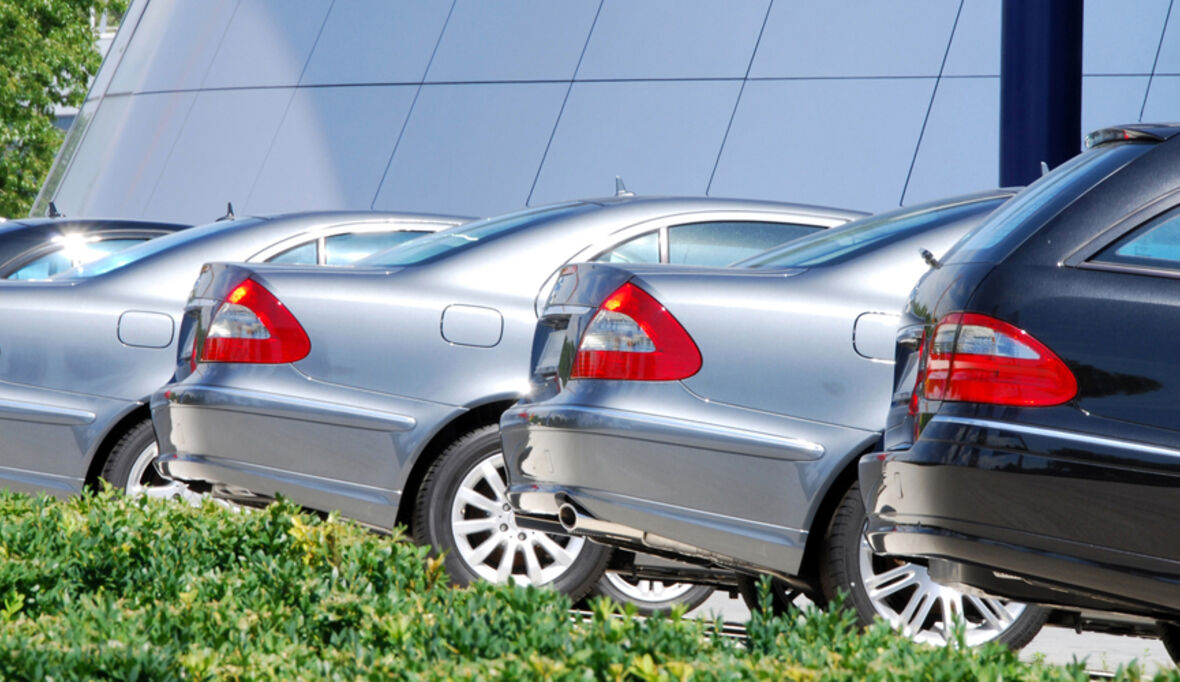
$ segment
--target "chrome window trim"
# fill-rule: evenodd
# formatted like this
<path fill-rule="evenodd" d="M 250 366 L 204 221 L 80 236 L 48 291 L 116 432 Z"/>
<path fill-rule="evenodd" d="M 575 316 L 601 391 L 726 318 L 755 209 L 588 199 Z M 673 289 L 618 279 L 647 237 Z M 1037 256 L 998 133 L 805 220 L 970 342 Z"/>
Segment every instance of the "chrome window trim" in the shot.
<path fill-rule="evenodd" d="M 286 251 L 313 241 L 317 241 L 317 263 L 323 265 L 326 258 L 323 240 L 327 237 L 345 233 L 366 233 L 412 231 L 428 226 L 431 232 L 445 229 L 463 224 L 463 220 L 435 220 L 375 219 L 373 220 L 358 220 L 314 227 L 263 248 L 248 258 L 245 262 L 264 262 Z"/>

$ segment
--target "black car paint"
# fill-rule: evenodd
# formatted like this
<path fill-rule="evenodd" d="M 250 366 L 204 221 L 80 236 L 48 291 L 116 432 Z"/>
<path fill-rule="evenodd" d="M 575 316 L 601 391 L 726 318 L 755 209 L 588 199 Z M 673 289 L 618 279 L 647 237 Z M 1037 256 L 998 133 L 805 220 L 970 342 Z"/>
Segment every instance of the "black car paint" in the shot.
<path fill-rule="evenodd" d="M 1168 620 L 1180 620 L 1180 543 L 1175 543 L 1174 522 L 1180 515 L 1180 366 L 1172 346 L 1180 336 L 1180 273 L 1113 268 L 1094 260 L 1102 248 L 1159 215 L 1180 206 L 1180 138 L 1158 144 L 1098 182 L 1048 219 L 1021 229 L 1020 241 L 995 262 L 951 262 L 932 272 L 917 286 L 903 316 L 894 395 L 884 457 L 862 462 L 862 487 L 874 514 L 868 536 L 875 550 L 949 562 L 972 570 L 933 572 L 1001 596 L 1083 608 L 1101 607 Z M 918 400 L 916 415 L 908 415 L 921 331 L 929 337 L 937 320 L 955 310 L 983 313 L 1018 326 L 1053 350 L 1073 371 L 1079 386 L 1076 398 L 1057 407 L 1010 407 Z M 924 428 L 914 441 L 914 419 Z"/>

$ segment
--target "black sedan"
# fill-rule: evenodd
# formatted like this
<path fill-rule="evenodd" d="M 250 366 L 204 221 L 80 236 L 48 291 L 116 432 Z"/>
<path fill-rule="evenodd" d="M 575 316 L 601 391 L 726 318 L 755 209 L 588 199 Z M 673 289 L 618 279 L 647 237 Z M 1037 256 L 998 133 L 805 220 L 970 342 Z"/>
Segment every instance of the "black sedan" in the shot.
<path fill-rule="evenodd" d="M 1088 150 L 1028 187 L 934 265 L 912 294 L 898 334 L 896 383 L 884 454 L 864 457 L 859 476 L 870 513 L 868 540 L 878 552 L 928 559 L 935 581 L 1024 601 L 1145 616 L 1157 621 L 1172 657 L 1180 655 L 1180 547 L 1174 526 L 1180 514 L 1180 365 L 1174 352 L 1180 333 L 1180 150 L 1180 126 L 1136 126 L 1098 131 L 1087 138 Z"/>
<path fill-rule="evenodd" d="M 45 279 L 55 274 L 153 238 L 174 232 L 190 226 L 179 224 L 126 220 L 55 218 L 31 218 L 0 222 L 0 279 Z"/>

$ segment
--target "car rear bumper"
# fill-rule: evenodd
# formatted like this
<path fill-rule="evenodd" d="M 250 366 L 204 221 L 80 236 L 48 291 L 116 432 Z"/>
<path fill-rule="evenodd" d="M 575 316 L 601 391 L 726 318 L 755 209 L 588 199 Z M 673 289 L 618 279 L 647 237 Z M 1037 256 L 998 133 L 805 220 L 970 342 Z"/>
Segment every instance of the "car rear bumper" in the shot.
<path fill-rule="evenodd" d="M 160 390 L 151 398 L 152 415 L 161 453 L 155 464 L 163 476 L 208 484 L 220 495 L 247 499 L 252 495 L 267 498 L 280 494 L 303 506 L 324 511 L 339 510 L 344 516 L 381 528 L 393 527 L 405 478 L 412 463 L 411 452 L 419 452 L 425 432 L 420 423 L 443 423 L 457 408 L 359 393 L 332 386 L 308 396 L 307 379 L 292 369 L 276 368 L 264 384 L 267 390 L 244 388 L 254 382 L 244 379 L 235 386 L 204 384 L 198 374 Z"/>
<path fill-rule="evenodd" d="M 988 419 L 935 417 L 910 450 L 862 457 L 860 475 L 870 519 L 867 537 L 876 552 L 949 562 L 931 574 L 945 582 L 962 584 L 1004 597 L 1081 608 L 1106 608 L 1160 618 L 1180 617 L 1180 562 L 1172 528 L 1180 508 L 1180 480 L 1174 472 L 1180 452 L 1170 453 L 1165 448 L 1066 431 Z"/>
<path fill-rule="evenodd" d="M 827 475 L 817 470 L 825 448 L 816 442 L 613 408 L 543 403 L 516 405 L 501 418 L 501 433 L 509 479 L 509 498 L 525 524 L 554 531 L 563 504 L 577 511 L 582 525 L 564 530 L 622 547 L 787 575 L 799 570 L 809 532 L 788 522 L 791 518 L 805 519 L 815 494 L 807 485 L 815 485 Z"/>

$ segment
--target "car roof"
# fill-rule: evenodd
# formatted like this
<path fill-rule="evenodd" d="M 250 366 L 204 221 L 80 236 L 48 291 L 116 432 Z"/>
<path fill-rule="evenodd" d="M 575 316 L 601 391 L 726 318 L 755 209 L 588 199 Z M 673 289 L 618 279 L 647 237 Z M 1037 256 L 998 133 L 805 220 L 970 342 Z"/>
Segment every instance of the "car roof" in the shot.
<path fill-rule="evenodd" d="M 92 235 L 100 233 L 110 233 L 113 237 L 123 232 L 125 237 L 133 234 L 156 233 L 160 234 L 173 233 L 190 227 L 183 224 L 136 220 L 72 218 L 26 218 L 0 223 L 0 266 L 6 265 L 56 238 L 71 234 Z"/>

